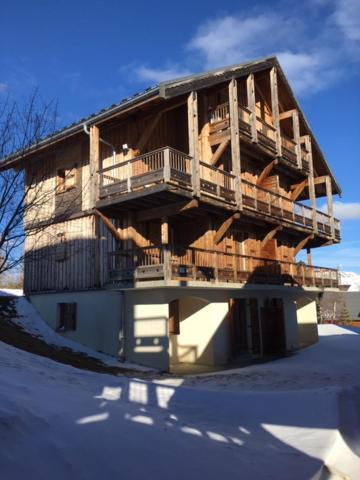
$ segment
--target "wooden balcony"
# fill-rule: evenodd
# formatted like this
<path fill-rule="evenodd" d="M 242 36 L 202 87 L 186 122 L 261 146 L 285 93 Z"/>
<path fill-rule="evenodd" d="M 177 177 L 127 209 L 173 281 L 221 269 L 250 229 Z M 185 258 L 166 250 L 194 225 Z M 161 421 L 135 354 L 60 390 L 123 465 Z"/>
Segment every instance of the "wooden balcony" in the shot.
<path fill-rule="evenodd" d="M 229 103 L 225 103 L 220 105 L 211 112 L 210 123 L 210 144 L 216 144 L 223 140 L 225 135 L 229 135 L 230 123 Z M 257 143 L 266 150 L 271 155 L 275 156 L 277 152 L 276 143 L 276 130 L 274 126 L 266 122 L 261 117 L 256 117 Z M 281 135 L 282 153 L 282 159 L 289 165 L 295 168 L 298 168 L 296 149 L 296 143 L 284 134 Z M 245 138 L 252 139 L 251 126 L 251 110 L 244 106 L 239 106 L 238 110 L 239 114 L 239 128 L 241 133 Z M 309 163 L 307 159 L 307 152 L 301 146 L 301 168 L 305 173 L 309 173 Z"/>
<path fill-rule="evenodd" d="M 100 171 L 100 190 L 99 194 L 100 200 L 107 198 L 114 201 L 131 193 L 140 192 L 160 184 L 165 184 L 186 190 L 192 191 L 192 161 L 191 157 L 170 147 L 166 147 L 148 153 L 124 162 L 107 167 Z M 235 176 L 230 173 L 200 161 L 199 163 L 200 191 L 204 196 L 213 198 L 228 204 L 235 205 Z"/>
<path fill-rule="evenodd" d="M 189 195 L 193 195 L 192 170 L 192 158 L 184 153 L 169 147 L 165 147 L 148 153 L 132 159 L 103 169 L 100 173 L 100 199 L 99 206 L 110 205 L 127 199 L 130 194 L 146 194 L 152 187 L 165 184 L 178 190 L 187 191 Z M 260 215 L 265 219 L 272 218 L 310 230 L 313 230 L 313 214 L 312 209 L 298 202 L 294 202 L 290 199 L 277 193 L 263 188 L 242 179 L 241 184 L 242 207 L 245 213 Z M 236 210 L 236 178 L 233 174 L 200 161 L 199 166 L 199 177 L 201 199 L 206 202 L 212 199 L 229 208 Z M 320 211 L 316 211 L 316 224 L 319 233 L 328 237 L 332 235 L 331 226 L 331 217 Z M 335 236 L 338 240 L 340 236 L 339 221 L 335 219 Z"/>
<path fill-rule="evenodd" d="M 293 263 L 222 252 L 213 250 L 206 250 L 189 247 L 169 246 L 158 246 L 111 252 L 108 258 L 108 284 L 112 285 L 147 282 L 158 280 L 174 280 L 185 286 L 187 282 L 227 283 L 250 284 L 263 284 L 325 288 L 338 288 L 338 270 L 312 266 L 301 263 Z"/>
<path fill-rule="evenodd" d="M 114 195 L 119 196 L 140 190 L 159 183 L 164 182 L 174 183 L 181 186 L 186 189 L 191 189 L 191 157 L 172 148 L 167 147 L 159 149 L 123 162 L 105 168 L 100 171 L 100 198 L 108 197 Z"/>
<path fill-rule="evenodd" d="M 295 202 L 290 199 L 275 192 L 270 191 L 242 179 L 241 185 L 242 193 L 242 199 L 244 208 L 260 214 L 275 218 L 299 226 L 311 229 L 313 228 L 313 212 L 311 208 L 299 202 Z M 331 217 L 321 211 L 316 210 L 315 215 L 315 221 L 319 232 L 327 236 L 331 235 Z M 340 228 L 338 219 L 334 219 L 335 225 L 335 230 L 340 236 Z"/>

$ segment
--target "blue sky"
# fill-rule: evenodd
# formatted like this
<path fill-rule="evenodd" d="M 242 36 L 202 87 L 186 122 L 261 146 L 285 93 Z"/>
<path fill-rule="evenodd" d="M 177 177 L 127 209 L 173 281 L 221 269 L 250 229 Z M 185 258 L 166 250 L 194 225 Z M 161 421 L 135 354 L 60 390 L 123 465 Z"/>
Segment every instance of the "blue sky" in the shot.
<path fill-rule="evenodd" d="M 360 0 L 305 0 L 301 2 L 228 0 L 222 2 L 207 0 L 172 2 L 157 1 L 73 0 L 54 1 L 46 0 L 1 0 L 0 31 L 0 96 L 11 95 L 22 97 L 37 86 L 44 99 L 58 99 L 61 124 L 67 124 L 162 80 L 271 54 L 277 54 L 314 132 L 343 190 L 343 195 L 335 204 L 337 216 L 342 220 L 342 245 L 320 248 L 313 252 L 313 263 L 326 266 L 340 266 L 344 270 L 360 273 L 360 198 L 359 193 L 360 153 Z"/>

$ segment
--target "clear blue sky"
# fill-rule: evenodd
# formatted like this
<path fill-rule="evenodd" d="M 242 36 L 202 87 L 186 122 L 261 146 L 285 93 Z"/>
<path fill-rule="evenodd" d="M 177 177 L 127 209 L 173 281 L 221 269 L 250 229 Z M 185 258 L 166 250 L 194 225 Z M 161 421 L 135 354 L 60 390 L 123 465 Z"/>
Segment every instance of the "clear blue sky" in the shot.
<path fill-rule="evenodd" d="M 222 2 L 207 0 L 172 2 L 157 1 L 73 0 L 53 1 L 47 0 L 1 0 L 0 29 L 0 95 L 11 94 L 21 98 L 37 85 L 44 99 L 58 98 L 61 123 L 67 124 L 164 79 L 277 53 L 313 130 L 343 190 L 343 196 L 336 205 L 337 214 L 342 220 L 342 245 L 317 249 L 313 254 L 314 263 L 326 266 L 341 266 L 343 270 L 360 272 L 360 200 L 359 195 L 360 153 L 360 0 L 306 0 L 299 2 L 226 1 Z"/>

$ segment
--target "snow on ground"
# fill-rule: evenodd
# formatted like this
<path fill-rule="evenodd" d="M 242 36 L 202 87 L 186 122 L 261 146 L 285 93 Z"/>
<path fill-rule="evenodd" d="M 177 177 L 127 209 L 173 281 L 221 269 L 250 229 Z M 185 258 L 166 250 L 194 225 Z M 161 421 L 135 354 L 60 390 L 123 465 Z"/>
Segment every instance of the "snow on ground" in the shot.
<path fill-rule="evenodd" d="M 257 479 L 295 480 L 334 478 L 360 479 L 360 420 L 359 416 L 360 394 L 359 365 L 360 335 L 329 324 L 321 329 L 320 343 L 308 348 L 293 356 L 270 363 L 201 377 L 162 381 L 110 376 L 76 369 L 14 348 L 0 342 L 0 479 L 16 480 L 28 477 L 47 480 L 70 479 L 82 480 L 123 478 L 178 479 Z"/>
<path fill-rule="evenodd" d="M 107 365 L 144 371 L 151 371 L 151 369 L 127 362 L 120 362 L 115 358 L 105 354 L 100 353 L 77 342 L 62 336 L 51 328 L 41 317 L 33 305 L 23 294 L 22 290 L 0 289 L 0 296 L 14 296 L 14 303 L 18 316 L 13 318 L 12 321 L 23 328 L 29 333 L 42 339 L 47 343 L 59 347 L 64 347 L 74 351 L 83 353 L 99 360 Z"/>

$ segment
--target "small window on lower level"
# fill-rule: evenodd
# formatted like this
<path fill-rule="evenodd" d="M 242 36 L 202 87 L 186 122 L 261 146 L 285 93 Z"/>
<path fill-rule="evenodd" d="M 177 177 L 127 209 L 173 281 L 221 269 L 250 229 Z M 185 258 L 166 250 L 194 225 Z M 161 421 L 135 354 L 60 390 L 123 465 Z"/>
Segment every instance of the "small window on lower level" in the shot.
<path fill-rule="evenodd" d="M 57 330 L 60 332 L 71 331 L 76 330 L 76 310 L 77 303 L 57 303 Z"/>

